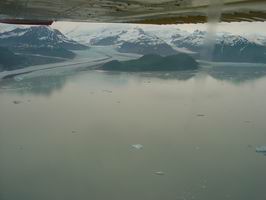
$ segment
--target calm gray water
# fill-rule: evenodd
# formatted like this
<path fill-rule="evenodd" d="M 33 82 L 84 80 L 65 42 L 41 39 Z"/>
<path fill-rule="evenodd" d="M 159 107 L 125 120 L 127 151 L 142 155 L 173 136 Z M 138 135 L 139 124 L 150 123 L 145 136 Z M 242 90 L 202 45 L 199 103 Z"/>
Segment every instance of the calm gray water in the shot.
<path fill-rule="evenodd" d="M 266 70 L 245 68 L 237 70 L 213 70 L 207 73 L 200 72 L 152 73 L 109 73 L 93 71 L 63 74 L 52 73 L 41 76 L 25 76 L 21 78 L 0 81 L 0 200 L 147 200 L 265 200 L 266 158 L 263 154 L 256 153 L 254 148 L 266 144 Z M 139 150 L 131 146 L 138 143 L 144 147 Z"/>

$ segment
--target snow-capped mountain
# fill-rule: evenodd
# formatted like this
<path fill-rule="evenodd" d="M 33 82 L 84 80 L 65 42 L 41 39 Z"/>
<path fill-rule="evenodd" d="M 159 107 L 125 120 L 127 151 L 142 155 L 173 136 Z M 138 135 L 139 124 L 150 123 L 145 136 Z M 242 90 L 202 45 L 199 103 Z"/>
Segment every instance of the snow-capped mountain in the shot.
<path fill-rule="evenodd" d="M 249 39 L 248 40 L 257 44 L 266 46 L 266 37 L 265 35 L 255 34 L 251 34 L 253 35 L 247 34 L 249 35 L 245 35 L 245 38 Z"/>
<path fill-rule="evenodd" d="M 174 26 L 156 26 L 134 25 L 123 25 L 107 25 L 101 26 L 97 25 L 98 29 L 90 30 L 86 36 L 85 26 L 79 35 L 73 30 L 68 32 L 68 36 L 73 37 L 79 41 L 84 41 L 92 45 L 102 45 L 100 46 L 112 45 L 116 46 L 117 50 L 121 52 L 127 53 L 129 52 L 142 54 L 155 53 L 163 55 L 172 54 L 176 52 L 182 52 L 189 53 L 197 58 L 203 58 L 199 56 L 204 55 L 203 51 L 209 48 L 213 48 L 209 57 L 217 61 L 244 62 L 266 62 L 265 54 L 266 42 L 266 37 L 260 36 L 261 37 L 242 36 L 225 32 L 220 32 L 214 37 L 212 43 L 205 38 L 212 35 L 205 31 L 197 30 L 193 32 L 184 31 Z M 210 42 L 212 45 L 208 45 Z"/>
<path fill-rule="evenodd" d="M 90 26 L 90 24 L 83 23 L 83 24 L 68 26 L 59 27 L 55 26 L 57 28 L 65 35 L 69 38 L 79 42 L 79 43 L 84 44 L 90 45 L 92 40 L 99 38 L 103 38 L 110 37 L 117 35 L 123 31 L 125 31 L 131 28 L 136 27 L 136 25 L 128 24 L 92 24 L 92 26 Z"/>
<path fill-rule="evenodd" d="M 192 33 L 188 35 L 183 35 L 177 34 L 172 37 L 171 43 L 175 46 L 181 48 L 185 48 L 192 51 L 198 53 L 198 58 L 202 52 L 208 48 L 212 48 L 213 46 L 213 51 L 211 51 L 211 56 L 213 60 L 217 61 L 240 62 L 261 62 L 266 63 L 266 47 L 260 43 L 252 41 L 242 36 L 229 33 L 222 32 L 217 34 L 216 36 L 211 39 L 214 41 L 208 41 L 208 33 L 204 31 L 197 30 Z M 211 42 L 212 46 L 208 46 Z"/>
<path fill-rule="evenodd" d="M 104 29 L 104 30 L 96 35 L 92 35 L 88 42 L 90 43 L 88 44 L 99 46 L 97 45 L 104 46 L 113 45 L 117 45 L 121 44 L 122 40 L 121 41 L 120 36 L 127 33 L 127 31 L 125 30 L 112 30 Z"/>
<path fill-rule="evenodd" d="M 82 23 L 77 24 L 71 23 L 67 25 L 57 25 L 56 22 L 54 27 L 57 28 L 68 37 L 73 39 L 83 44 L 91 44 L 91 42 L 98 41 L 96 40 L 110 37 L 111 38 L 116 36 L 122 33 L 132 32 L 132 30 L 137 29 L 142 29 L 146 34 L 155 36 L 159 38 L 167 43 L 171 40 L 171 36 L 177 33 L 184 34 L 182 35 L 189 34 L 188 32 L 180 29 L 174 25 L 152 25 L 130 24 L 100 24 L 94 23 L 90 24 Z"/>
<path fill-rule="evenodd" d="M 197 51 L 198 50 L 208 43 L 208 39 L 209 35 L 206 31 L 203 31 L 197 30 L 192 33 L 187 35 L 183 35 L 177 34 L 172 36 L 172 38 L 171 43 L 176 46 L 181 47 L 183 47 Z M 221 33 L 217 33 L 217 35 L 212 38 L 215 45 L 230 46 L 239 46 L 252 44 L 253 42 L 239 35 L 234 35 L 229 33 L 223 32 Z"/>
<path fill-rule="evenodd" d="M 104 30 L 101 34 L 96 37 L 91 39 L 90 42 L 91 45 L 115 45 L 118 51 L 122 53 L 135 53 L 145 55 L 143 54 L 148 54 L 155 53 L 161 55 L 170 55 L 178 53 L 168 44 L 166 42 L 155 35 L 146 32 L 141 28 L 137 27 L 133 27 L 125 30 L 121 30 L 113 31 Z"/>
<path fill-rule="evenodd" d="M 213 44 L 208 46 L 209 41 L 205 38 L 211 35 L 205 31 L 197 30 L 193 32 L 184 31 L 174 26 L 167 25 L 161 26 L 153 26 L 130 24 L 99 24 L 91 26 L 88 23 L 81 26 L 77 25 L 71 27 L 67 26 L 62 27 L 63 34 L 58 30 L 42 26 L 23 27 L 17 28 L 11 27 L 11 30 L 0 33 L 0 45 L 8 48 L 15 53 L 24 53 L 37 54 L 69 58 L 74 58 L 74 53 L 70 50 L 85 49 L 88 45 L 97 46 L 111 46 L 121 53 L 135 53 L 143 55 L 148 54 L 171 55 L 180 52 L 191 53 L 192 56 L 200 59 L 203 51 L 210 48 L 210 56 L 216 61 L 241 62 L 261 62 L 266 63 L 266 36 L 260 35 L 239 35 L 223 32 L 219 32 L 213 39 Z M 8 30 L 7 26 L 4 30 Z"/>
<path fill-rule="evenodd" d="M 65 48 L 69 50 L 84 49 L 87 47 L 73 40 L 69 39 L 65 36 L 59 31 L 45 26 L 32 26 L 34 27 L 22 28 L 17 28 L 10 31 L 5 31 L 7 32 L 0 33 L 0 42 L 1 46 L 5 46 L 10 48 L 15 47 L 42 47 Z"/>
<path fill-rule="evenodd" d="M 117 30 L 104 30 L 96 37 L 91 39 L 90 42 L 93 45 L 116 45 L 118 51 L 124 53 L 129 53 L 148 54 L 153 53 L 163 55 L 169 55 L 174 54 L 178 51 L 188 52 L 192 52 L 195 57 L 201 59 L 206 59 L 200 56 L 204 54 L 204 50 L 211 48 L 213 48 L 213 51 L 210 50 L 209 57 L 216 61 L 241 62 L 266 62 L 266 46 L 262 45 L 262 38 L 259 44 L 259 42 L 252 41 L 242 36 L 224 32 L 221 32 L 214 36 L 209 35 L 206 31 L 197 30 L 191 33 L 177 29 L 169 33 L 165 32 L 165 30 L 161 29 L 157 31 L 154 29 L 148 29 L 137 27 L 132 27 L 130 28 Z M 213 41 L 207 39 L 205 39 L 211 37 Z"/>
<path fill-rule="evenodd" d="M 143 28 L 143 29 L 146 33 L 154 35 L 166 42 L 167 44 L 171 44 L 172 37 L 175 35 L 180 35 L 185 36 L 190 34 L 189 32 L 182 30 L 178 28 L 176 27 L 178 26 L 168 25 L 163 25 L 159 26 L 151 26 Z"/>
<path fill-rule="evenodd" d="M 190 34 L 182 34 L 178 33 L 174 35 L 172 35 L 170 42 L 173 45 L 179 48 L 186 48 L 197 52 L 199 49 L 200 48 L 203 46 L 206 34 L 206 32 L 201 31 L 197 30 Z"/>
<path fill-rule="evenodd" d="M 44 26 L 39 26 L 25 27 L 23 26 L 19 28 L 12 26 L 10 30 L 0 33 L 0 54 L 1 60 L 0 64 L 2 70 L 9 70 L 23 67 L 33 65 L 44 64 L 62 61 L 66 59 L 70 59 L 75 57 L 75 53 L 71 50 L 82 50 L 88 48 L 88 47 L 66 37 L 60 31 Z M 14 58 L 17 62 L 14 62 Z"/>

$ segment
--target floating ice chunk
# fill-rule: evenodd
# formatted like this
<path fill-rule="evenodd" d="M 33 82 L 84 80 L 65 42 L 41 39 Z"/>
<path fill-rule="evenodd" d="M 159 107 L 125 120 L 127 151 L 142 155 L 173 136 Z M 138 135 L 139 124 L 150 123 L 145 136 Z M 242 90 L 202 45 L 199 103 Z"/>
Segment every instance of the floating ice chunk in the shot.
<path fill-rule="evenodd" d="M 102 92 L 108 93 L 112 93 L 112 91 L 110 90 L 102 90 Z"/>
<path fill-rule="evenodd" d="M 15 100 L 12 102 L 15 104 L 19 104 L 23 102 L 16 100 Z"/>
<path fill-rule="evenodd" d="M 208 187 L 206 185 L 202 185 L 201 187 L 202 189 L 206 189 Z"/>
<path fill-rule="evenodd" d="M 206 115 L 202 114 L 197 114 L 197 117 L 204 117 Z"/>
<path fill-rule="evenodd" d="M 266 146 L 261 146 L 256 148 L 256 152 L 261 153 L 266 153 Z"/>
<path fill-rule="evenodd" d="M 75 135 L 80 135 L 80 133 L 76 130 L 72 130 L 72 132 L 71 133 Z"/>
<path fill-rule="evenodd" d="M 196 145 L 195 150 L 199 151 L 197 150 L 200 150 L 200 148 L 201 147 L 197 146 Z"/>
<path fill-rule="evenodd" d="M 160 176 L 165 175 L 165 173 L 161 171 L 158 171 L 154 173 L 157 175 L 162 175 Z"/>
<path fill-rule="evenodd" d="M 142 149 L 143 147 L 143 145 L 139 144 L 135 144 L 131 145 L 132 147 L 138 150 Z"/>

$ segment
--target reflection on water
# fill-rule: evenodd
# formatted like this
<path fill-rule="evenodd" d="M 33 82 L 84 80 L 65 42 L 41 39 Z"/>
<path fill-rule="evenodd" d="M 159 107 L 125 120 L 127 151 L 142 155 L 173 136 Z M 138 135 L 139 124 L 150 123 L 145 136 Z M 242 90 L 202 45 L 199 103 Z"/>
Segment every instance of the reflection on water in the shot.
<path fill-rule="evenodd" d="M 0 88 L 0 92 L 11 92 L 18 93 L 22 95 L 24 94 L 31 93 L 37 95 L 42 95 L 49 96 L 51 95 L 53 91 L 60 91 L 64 86 L 66 82 L 66 77 L 64 76 L 45 76 L 43 77 L 34 77 L 27 79 L 14 81 L 14 79 L 10 79 L 4 80 L 1 83 Z"/>
<path fill-rule="evenodd" d="M 265 70 L 261 68 L 245 69 L 207 68 L 202 71 L 150 73 L 109 73 L 97 71 L 91 71 L 68 74 L 56 74 L 41 76 L 25 75 L 0 82 L 0 200 L 44 200 L 103 199 L 116 200 L 123 199 L 154 200 L 158 199 L 189 200 L 219 200 L 232 199 L 237 200 L 266 199 L 265 186 L 265 173 L 266 156 L 254 152 L 257 146 L 266 145 L 266 83 Z"/>
<path fill-rule="evenodd" d="M 223 80 L 231 82 L 236 84 L 240 84 L 244 82 L 250 81 L 254 81 L 257 79 L 258 79 L 262 78 L 266 76 L 266 68 L 264 67 L 237 67 L 225 66 L 223 67 L 219 66 L 221 67 L 216 67 L 209 70 L 208 74 L 209 74 L 214 78 L 218 80 Z"/>
<path fill-rule="evenodd" d="M 132 75 L 136 80 L 148 79 L 150 78 L 154 79 L 155 78 L 167 80 L 173 80 L 186 81 L 196 77 L 199 75 L 202 76 L 202 75 L 212 77 L 218 81 L 226 81 L 233 84 L 239 84 L 244 83 L 248 81 L 254 81 L 258 79 L 262 78 L 266 76 L 266 67 L 256 66 L 249 67 L 233 66 L 229 65 L 227 66 L 222 66 L 207 68 L 203 69 L 203 70 L 171 72 L 134 72 L 130 73 L 126 72 L 103 72 L 87 71 L 87 72 L 83 70 L 78 73 L 76 72 L 70 72 L 66 74 L 58 73 L 60 74 L 53 74 L 33 76 L 18 76 L 11 78 L 5 79 L 0 81 L 0 92 L 12 92 L 16 93 L 25 94 L 29 93 L 49 96 L 55 91 L 60 91 L 69 80 L 73 81 L 81 74 L 90 72 L 88 75 L 90 80 L 93 79 L 102 79 L 106 82 L 110 82 L 111 84 L 126 85 L 128 81 L 127 78 Z"/>

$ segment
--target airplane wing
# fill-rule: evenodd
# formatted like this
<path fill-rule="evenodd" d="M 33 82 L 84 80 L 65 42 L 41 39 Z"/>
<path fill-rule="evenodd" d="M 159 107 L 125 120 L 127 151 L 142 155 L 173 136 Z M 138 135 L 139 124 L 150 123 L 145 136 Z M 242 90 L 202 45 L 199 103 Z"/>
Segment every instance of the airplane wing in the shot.
<path fill-rule="evenodd" d="M 0 22 L 8 23 L 49 24 L 55 21 L 75 21 L 98 22 L 123 23 L 165 24 L 192 23 L 203 23 L 207 21 L 209 10 L 211 0 L 0 0 Z M 266 0 L 222 0 L 212 0 L 220 2 L 222 14 L 220 20 L 225 22 L 254 21 L 266 21 Z"/>

